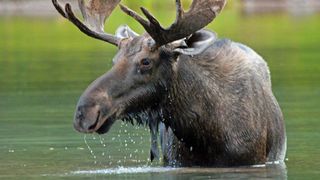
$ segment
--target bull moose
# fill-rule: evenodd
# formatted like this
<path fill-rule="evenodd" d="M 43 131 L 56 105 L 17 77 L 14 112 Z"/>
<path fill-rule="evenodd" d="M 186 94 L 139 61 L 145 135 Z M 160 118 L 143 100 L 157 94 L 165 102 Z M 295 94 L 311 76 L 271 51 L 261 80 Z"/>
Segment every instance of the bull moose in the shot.
<path fill-rule="evenodd" d="M 218 39 L 216 33 L 204 29 L 221 11 L 226 4 L 226 0 L 193 0 L 189 11 L 184 11 L 180 0 L 176 0 L 176 21 L 168 28 L 163 28 L 158 21 L 149 11 L 142 7 L 141 9 L 146 18 L 125 6 L 120 4 L 121 10 L 141 24 L 147 32 L 140 36 L 127 26 L 120 26 L 114 35 L 104 32 L 104 23 L 111 13 L 119 4 L 121 0 L 79 0 L 79 4 L 84 20 L 80 21 L 75 15 L 69 3 L 63 8 L 57 0 L 52 0 L 55 7 L 62 16 L 69 20 L 84 33 L 92 37 L 117 46 L 119 50 L 113 59 L 113 67 L 106 73 L 94 81 L 81 96 L 76 109 L 74 121 L 74 126 L 77 131 L 84 133 L 106 133 L 116 120 L 150 125 L 152 139 L 151 158 L 157 157 L 157 134 L 160 134 L 161 147 L 165 166 L 206 166 L 219 167 L 261 164 L 272 161 L 284 161 L 286 149 L 286 138 L 283 117 L 279 106 L 272 92 L 269 69 L 263 58 L 245 45 L 226 39 Z"/>

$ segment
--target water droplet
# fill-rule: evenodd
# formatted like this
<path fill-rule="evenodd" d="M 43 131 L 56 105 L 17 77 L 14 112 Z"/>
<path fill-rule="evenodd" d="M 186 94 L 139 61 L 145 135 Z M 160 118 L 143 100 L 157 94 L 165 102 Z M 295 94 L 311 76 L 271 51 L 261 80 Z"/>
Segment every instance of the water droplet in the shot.
<path fill-rule="evenodd" d="M 106 147 L 106 143 L 105 145 L 104 140 L 101 136 L 99 136 L 100 140 L 100 144 L 104 147 Z"/>
<path fill-rule="evenodd" d="M 92 139 L 95 140 L 96 140 L 96 138 L 94 134 L 92 134 Z"/>
<path fill-rule="evenodd" d="M 88 149 L 94 160 L 95 158 L 96 160 L 96 156 L 91 148 L 87 142 L 86 137 L 86 135 L 84 135 L 84 141 L 87 146 Z M 98 162 L 94 161 L 94 165 L 95 164 Z"/>

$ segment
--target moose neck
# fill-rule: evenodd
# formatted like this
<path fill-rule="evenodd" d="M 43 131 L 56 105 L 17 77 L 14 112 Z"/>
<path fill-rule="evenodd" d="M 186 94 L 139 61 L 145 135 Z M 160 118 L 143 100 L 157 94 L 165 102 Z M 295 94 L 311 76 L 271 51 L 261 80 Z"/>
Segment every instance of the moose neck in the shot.
<path fill-rule="evenodd" d="M 184 56 L 179 57 L 178 61 L 172 66 L 173 70 L 173 76 L 171 84 L 167 98 L 165 104 L 165 124 L 171 128 L 180 141 L 184 142 L 190 146 L 196 146 L 200 144 L 206 144 L 207 139 L 203 139 L 204 136 L 200 134 L 206 134 L 206 131 L 211 131 L 205 127 L 201 127 L 206 123 L 202 123 L 210 118 L 213 118 L 214 114 L 209 114 L 203 107 L 209 108 L 213 109 L 214 105 L 212 102 L 209 102 L 207 96 L 212 96 L 212 92 L 206 92 L 206 88 L 203 88 L 204 84 L 208 83 L 208 77 L 202 76 L 206 68 L 196 63 L 194 58 L 182 55 Z M 211 78 L 210 83 L 213 82 Z M 212 75 L 209 76 L 212 78 Z M 214 125 L 210 127 L 214 127 Z"/>

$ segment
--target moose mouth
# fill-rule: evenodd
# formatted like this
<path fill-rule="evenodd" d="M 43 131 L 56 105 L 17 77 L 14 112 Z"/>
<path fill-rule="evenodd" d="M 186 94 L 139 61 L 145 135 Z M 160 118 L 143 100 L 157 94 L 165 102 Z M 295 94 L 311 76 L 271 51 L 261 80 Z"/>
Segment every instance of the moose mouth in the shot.
<path fill-rule="evenodd" d="M 116 120 L 115 115 L 111 115 L 104 117 L 103 116 L 100 110 L 97 115 L 95 123 L 92 125 L 91 125 L 89 129 L 93 130 L 93 132 L 95 132 L 99 134 L 104 134 L 108 132 L 113 124 L 114 124 L 115 120 Z"/>
<path fill-rule="evenodd" d="M 120 105 L 112 108 L 107 111 L 103 108 L 102 108 L 95 113 L 88 113 L 91 109 L 87 111 L 87 115 L 92 116 L 96 113 L 94 121 L 90 126 L 86 128 L 82 125 L 81 121 L 89 121 L 81 118 L 82 113 L 78 113 L 81 115 L 76 115 L 75 119 L 74 128 L 78 131 L 84 133 L 92 133 L 103 134 L 107 133 L 115 122 L 117 120 L 121 120 L 124 122 L 130 123 L 133 125 L 146 125 L 148 122 L 148 117 L 145 116 L 149 113 L 146 113 L 145 109 L 142 109 L 138 110 L 134 108 L 132 109 L 127 109 Z"/>
<path fill-rule="evenodd" d="M 148 120 L 146 116 L 144 111 L 141 112 L 129 113 L 122 114 L 116 113 L 115 113 L 109 116 L 106 116 L 106 118 L 102 118 L 100 112 L 98 115 L 96 121 L 92 126 L 93 132 L 100 134 L 104 134 L 107 133 L 115 122 L 117 120 L 121 120 L 121 121 L 129 123 L 133 125 L 146 125 L 148 122 Z"/>
<path fill-rule="evenodd" d="M 103 134 L 107 133 L 110 129 L 111 127 L 114 123 L 116 119 L 114 117 L 110 117 L 110 118 L 105 119 L 103 124 L 98 128 L 97 129 L 95 132 L 99 134 Z"/>

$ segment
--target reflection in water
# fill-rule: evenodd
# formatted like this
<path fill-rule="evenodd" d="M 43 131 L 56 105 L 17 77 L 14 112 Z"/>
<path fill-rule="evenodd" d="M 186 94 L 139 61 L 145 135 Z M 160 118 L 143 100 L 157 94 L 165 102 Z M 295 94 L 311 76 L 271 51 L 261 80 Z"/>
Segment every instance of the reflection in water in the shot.
<path fill-rule="evenodd" d="M 249 167 L 229 168 L 180 168 L 158 167 L 143 166 L 141 167 L 121 167 L 106 169 L 95 170 L 79 171 L 74 171 L 67 175 L 73 176 L 82 175 L 108 175 L 127 174 L 131 175 L 144 174 L 150 174 L 154 178 L 176 179 L 187 178 L 210 178 L 214 179 L 216 178 L 227 179 L 231 178 L 244 179 L 250 178 L 259 179 L 287 179 L 287 172 L 286 165 L 283 163 L 279 164 L 275 164 L 261 165 Z"/>

